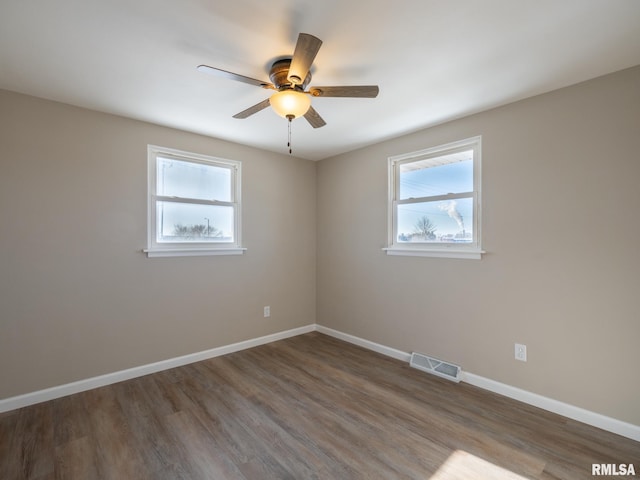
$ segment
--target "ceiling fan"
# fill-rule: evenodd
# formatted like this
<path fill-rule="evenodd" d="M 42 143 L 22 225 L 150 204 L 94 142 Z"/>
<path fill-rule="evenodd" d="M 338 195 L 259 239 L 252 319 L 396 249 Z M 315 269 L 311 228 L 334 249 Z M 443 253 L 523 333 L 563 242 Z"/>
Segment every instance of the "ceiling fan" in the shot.
<path fill-rule="evenodd" d="M 311 87 L 305 91 L 312 78 L 310 69 L 322 43 L 320 39 L 310 34 L 300 33 L 298 37 L 295 49 L 292 57 L 276 60 L 272 65 L 269 72 L 270 82 L 262 81 L 206 65 L 200 65 L 196 68 L 202 72 L 238 81 L 263 88 L 277 91 L 271 97 L 234 115 L 233 118 L 244 119 L 270 106 L 281 116 L 291 121 L 295 118 L 303 116 L 313 128 L 318 128 L 327 124 L 311 105 L 311 97 L 343 97 L 374 98 L 378 95 L 379 87 L 374 85 L 360 86 L 329 86 Z"/>

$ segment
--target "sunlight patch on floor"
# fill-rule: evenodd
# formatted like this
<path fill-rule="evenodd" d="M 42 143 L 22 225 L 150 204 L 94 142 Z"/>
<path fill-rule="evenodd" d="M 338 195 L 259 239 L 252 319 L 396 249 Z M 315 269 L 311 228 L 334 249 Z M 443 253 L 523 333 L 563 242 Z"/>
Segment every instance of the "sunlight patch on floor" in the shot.
<path fill-rule="evenodd" d="M 443 464 L 429 480 L 460 480 L 479 479 L 502 480 L 529 480 L 522 476 L 461 450 L 457 450 L 451 454 Z"/>

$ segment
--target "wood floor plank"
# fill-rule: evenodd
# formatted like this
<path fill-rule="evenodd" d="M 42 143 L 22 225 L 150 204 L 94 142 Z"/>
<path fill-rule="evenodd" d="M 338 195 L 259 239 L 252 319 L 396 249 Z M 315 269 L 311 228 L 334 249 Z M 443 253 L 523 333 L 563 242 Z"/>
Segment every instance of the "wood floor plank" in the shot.
<path fill-rule="evenodd" d="M 22 432 L 17 430 L 20 409 L 0 414 L 0 479 L 15 479 L 22 478 L 22 471 L 20 459 L 20 447 L 22 439 Z"/>
<path fill-rule="evenodd" d="M 55 455 L 53 435 L 52 403 L 46 402 L 32 406 L 28 409 L 21 409 L 19 414 L 15 432 L 20 434 L 21 440 L 18 456 L 21 467 L 21 473 L 25 479 L 46 478 L 52 476 L 54 471 Z"/>
<path fill-rule="evenodd" d="M 201 411 L 206 412 L 211 420 L 216 419 L 219 431 L 224 432 L 228 438 L 229 453 L 235 461 L 244 466 L 251 466 L 252 474 L 246 474 L 251 478 L 262 478 L 270 471 L 277 468 L 282 470 L 280 475 L 284 477 L 301 478 L 315 478 L 316 470 L 308 465 L 313 462 L 313 453 L 304 445 L 290 438 L 290 433 L 274 422 L 267 409 L 256 408 L 257 391 L 253 394 L 247 394 L 246 388 L 241 395 L 236 391 L 236 387 L 245 382 L 246 378 L 236 377 L 234 388 L 228 388 L 223 376 L 218 376 L 216 370 L 208 369 L 207 375 L 216 381 L 216 387 L 208 389 L 208 395 L 201 395 L 201 398 L 207 398 L 207 403 L 201 403 Z M 224 370 L 229 373 L 234 370 L 234 365 L 228 364 Z M 291 459 L 295 459 L 292 464 Z"/>
<path fill-rule="evenodd" d="M 181 411 L 167 417 L 167 424 L 174 435 L 176 447 L 180 449 L 191 473 L 191 479 L 205 479 L 214 478 L 242 480 L 246 478 L 235 464 L 221 450 L 215 439 L 192 412 Z"/>
<path fill-rule="evenodd" d="M 591 463 L 634 464 L 640 474 L 640 443 L 633 441 L 465 384 L 455 384 L 411 368 L 405 363 L 315 332 L 59 399 L 0 415 L 0 480 L 42 479 L 152 479 L 156 480 L 239 479 L 415 479 L 448 480 L 476 478 L 498 480 L 566 480 L 591 478 Z"/>
<path fill-rule="evenodd" d="M 150 447 L 136 444 L 129 426 L 117 400 L 117 388 L 121 387 L 121 383 L 107 387 L 103 387 L 83 393 L 86 409 L 93 434 L 90 438 L 92 455 L 99 478 L 112 479 L 126 478 L 151 479 L 151 472 L 147 469 L 139 451 Z"/>
<path fill-rule="evenodd" d="M 147 471 L 152 472 L 160 472 L 183 460 L 175 455 L 174 441 L 165 427 L 162 419 L 166 416 L 157 408 L 160 406 L 155 397 L 149 395 L 146 388 L 151 384 L 146 377 L 133 382 L 123 382 L 113 386 L 119 406 L 131 436 L 131 441 L 137 445 L 145 445 L 140 451 L 140 455 Z"/>
<path fill-rule="evenodd" d="M 95 461 L 93 460 L 94 454 L 94 448 L 89 437 L 85 437 L 75 438 L 56 447 L 55 458 L 56 463 L 55 474 L 55 479 L 91 479 L 100 477 Z"/>
<path fill-rule="evenodd" d="M 257 361 L 248 357 L 231 357 L 227 361 L 233 363 L 233 367 L 224 369 L 225 373 L 237 369 L 236 380 L 250 386 L 255 393 L 250 397 L 254 409 L 265 412 L 273 422 L 292 434 L 298 434 L 303 443 L 310 442 L 327 448 L 330 455 L 336 456 L 338 452 L 344 451 L 342 447 L 349 445 L 350 441 L 346 432 L 338 432 L 343 422 L 335 417 L 336 404 L 328 408 L 315 402 L 311 391 L 299 388 L 291 376 L 282 382 L 284 374 L 282 365 L 274 371 L 260 367 L 261 359 Z"/>
<path fill-rule="evenodd" d="M 54 427 L 54 446 L 61 445 L 76 439 L 86 436 L 89 432 L 89 426 L 86 421 L 87 417 L 82 407 L 80 397 L 71 395 L 53 400 L 51 403 L 53 416 L 56 420 Z"/>
<path fill-rule="evenodd" d="M 336 445 L 339 453 L 352 451 L 351 457 L 358 460 L 358 465 L 350 464 L 351 468 L 361 472 L 368 471 L 370 476 L 381 470 L 388 470 L 396 475 L 412 473 L 402 453 L 394 446 L 392 438 L 395 425 L 386 419 L 368 414 L 368 396 L 356 391 L 348 399 L 350 409 L 344 409 L 340 407 L 345 400 L 344 390 L 323 383 L 320 390 L 311 387 L 311 377 L 300 376 L 295 367 L 287 360 L 280 362 L 280 369 L 273 375 L 257 366 L 260 377 L 269 379 L 271 386 L 269 390 L 278 392 L 277 398 L 294 398 L 296 403 L 295 411 L 300 413 L 291 428 L 295 428 L 302 422 L 310 421 L 316 428 L 306 425 L 305 430 L 327 432 L 329 436 L 316 440 L 326 447 Z M 249 376 L 252 365 L 259 365 L 264 363 L 262 359 L 245 356 L 249 362 L 245 376 Z M 282 411 L 277 412 L 281 421 L 291 415 L 291 400 L 289 400 Z M 277 353 L 268 350 L 265 354 L 271 358 L 277 358 Z M 426 456 L 412 456 L 414 462 L 424 460 Z M 411 443 L 404 443 L 404 450 L 410 450 Z M 267 403 L 273 407 L 279 406 L 267 398 Z"/>

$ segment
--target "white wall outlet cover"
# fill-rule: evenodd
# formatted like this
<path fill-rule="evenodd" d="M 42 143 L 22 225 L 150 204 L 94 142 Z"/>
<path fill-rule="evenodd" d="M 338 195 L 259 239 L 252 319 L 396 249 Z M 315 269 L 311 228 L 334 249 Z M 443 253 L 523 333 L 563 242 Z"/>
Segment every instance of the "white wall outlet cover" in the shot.
<path fill-rule="evenodd" d="M 526 362 L 527 360 L 527 349 L 526 345 L 516 343 L 515 346 L 515 359 Z"/>

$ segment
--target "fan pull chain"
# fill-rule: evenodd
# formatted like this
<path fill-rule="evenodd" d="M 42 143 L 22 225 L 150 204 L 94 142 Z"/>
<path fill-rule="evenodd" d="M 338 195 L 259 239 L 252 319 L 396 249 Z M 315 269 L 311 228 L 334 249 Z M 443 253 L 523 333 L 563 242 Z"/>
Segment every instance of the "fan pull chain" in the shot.
<path fill-rule="evenodd" d="M 292 115 L 287 115 L 286 117 L 288 120 L 288 138 L 287 147 L 289 148 L 289 152 L 290 156 L 292 154 L 291 141 L 291 125 L 292 121 L 295 117 Z"/>

